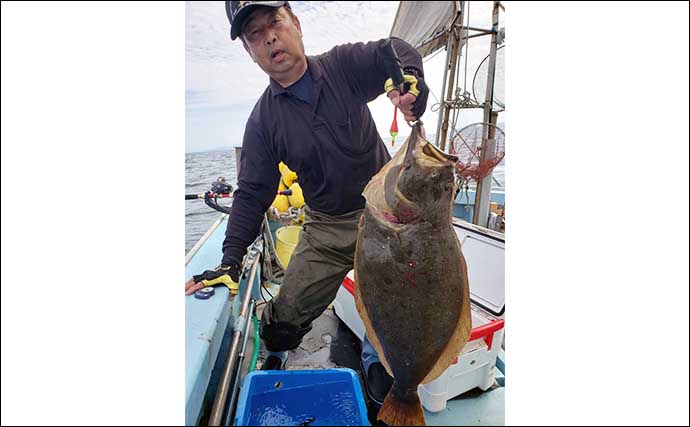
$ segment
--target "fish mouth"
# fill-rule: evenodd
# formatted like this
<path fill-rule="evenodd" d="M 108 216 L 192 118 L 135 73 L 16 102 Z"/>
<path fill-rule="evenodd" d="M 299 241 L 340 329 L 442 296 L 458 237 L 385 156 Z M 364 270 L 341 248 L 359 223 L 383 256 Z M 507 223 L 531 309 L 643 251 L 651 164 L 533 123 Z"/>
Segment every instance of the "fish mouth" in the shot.
<path fill-rule="evenodd" d="M 421 134 L 421 129 L 419 124 L 415 124 L 412 131 L 412 136 L 405 155 L 405 162 L 416 161 L 420 166 L 427 167 L 446 167 L 452 165 L 458 161 L 457 156 L 445 153 L 438 148 L 433 144 L 425 139 Z"/>
<path fill-rule="evenodd" d="M 424 217 L 424 212 L 416 202 L 413 194 L 408 194 L 400 185 L 403 175 L 409 172 L 411 168 L 422 168 L 429 173 L 453 166 L 457 160 L 456 156 L 447 154 L 437 148 L 422 136 L 420 123 L 416 123 L 403 151 L 398 152 L 391 161 L 384 166 L 371 180 L 367 185 L 363 194 L 376 219 L 384 225 L 397 231 L 408 225 L 418 222 Z"/>
<path fill-rule="evenodd" d="M 275 59 L 276 57 L 277 56 L 282 53 L 285 53 L 285 51 L 281 49 L 277 49 L 273 51 L 272 51 L 270 55 L 271 59 Z"/>

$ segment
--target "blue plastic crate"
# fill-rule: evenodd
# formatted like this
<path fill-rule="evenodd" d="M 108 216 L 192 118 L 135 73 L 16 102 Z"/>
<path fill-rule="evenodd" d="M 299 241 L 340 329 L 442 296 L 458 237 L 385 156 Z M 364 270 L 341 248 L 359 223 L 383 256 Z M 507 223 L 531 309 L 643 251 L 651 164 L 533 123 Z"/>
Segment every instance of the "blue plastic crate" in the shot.
<path fill-rule="evenodd" d="M 323 370 L 261 371 L 254 371 L 245 378 L 239 398 L 234 425 L 241 426 L 293 425 L 324 426 L 369 425 L 365 403 L 357 373 L 350 369 L 340 368 Z"/>

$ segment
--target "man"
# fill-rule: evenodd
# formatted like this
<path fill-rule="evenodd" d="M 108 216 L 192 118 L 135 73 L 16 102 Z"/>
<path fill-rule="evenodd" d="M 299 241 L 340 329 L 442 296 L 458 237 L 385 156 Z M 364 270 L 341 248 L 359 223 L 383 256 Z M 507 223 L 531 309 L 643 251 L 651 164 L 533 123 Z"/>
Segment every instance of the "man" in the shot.
<path fill-rule="evenodd" d="M 270 78 L 270 83 L 251 113 L 245 130 L 238 183 L 223 245 L 222 267 L 192 278 L 187 284 L 188 294 L 204 286 L 227 281 L 228 276 L 237 281 L 241 262 L 247 247 L 258 235 L 264 214 L 275 197 L 280 176 L 277 165 L 281 160 L 297 173 L 307 206 L 303 231 L 283 280 L 279 295 L 264 308 L 260 332 L 269 354 L 262 369 L 284 369 L 288 350 L 296 348 L 311 326 L 333 300 L 344 277 L 353 267 L 358 222 L 365 203 L 362 192 L 368 182 L 390 159 L 366 104 L 380 95 L 388 78 L 380 50 L 383 41 L 338 46 L 324 54 L 312 58 L 305 55 L 300 22 L 286 1 L 226 1 L 226 11 L 231 24 L 231 39 L 240 38 L 247 53 Z M 399 56 L 407 80 L 416 83 L 418 97 L 408 92 L 402 96 L 395 90 L 389 90 L 388 96 L 408 121 L 417 120 L 425 110 L 428 91 L 424 83 L 422 61 L 418 53 L 403 40 L 393 39 L 392 43 Z M 368 395 L 380 405 L 393 383 L 367 339 L 363 341 L 362 363 Z"/>

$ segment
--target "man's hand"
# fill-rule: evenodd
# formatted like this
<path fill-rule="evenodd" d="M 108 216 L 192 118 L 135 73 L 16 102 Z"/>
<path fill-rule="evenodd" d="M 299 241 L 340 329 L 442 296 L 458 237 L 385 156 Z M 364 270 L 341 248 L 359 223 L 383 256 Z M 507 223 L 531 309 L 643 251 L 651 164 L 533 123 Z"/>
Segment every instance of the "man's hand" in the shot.
<path fill-rule="evenodd" d="M 413 105 L 417 98 L 417 97 L 409 92 L 401 96 L 397 90 L 393 90 L 387 94 L 393 105 L 395 105 L 403 113 L 405 120 L 411 122 L 416 121 L 417 117 L 413 114 L 412 109 Z"/>
<path fill-rule="evenodd" d="M 239 265 L 233 265 L 231 266 L 222 264 L 214 270 L 207 270 L 202 274 L 194 276 L 186 282 L 185 289 L 185 294 L 190 295 L 202 288 L 219 284 L 223 284 L 231 288 L 232 284 L 236 285 L 239 281 Z"/>
<path fill-rule="evenodd" d="M 399 108 L 403 114 L 406 121 L 413 122 L 420 118 L 423 114 L 425 110 L 429 91 L 425 83 L 423 78 L 417 76 L 416 70 L 405 70 L 405 86 L 409 85 L 411 89 L 401 96 L 398 90 L 391 87 L 390 78 L 386 83 L 385 89 L 392 104 Z"/>

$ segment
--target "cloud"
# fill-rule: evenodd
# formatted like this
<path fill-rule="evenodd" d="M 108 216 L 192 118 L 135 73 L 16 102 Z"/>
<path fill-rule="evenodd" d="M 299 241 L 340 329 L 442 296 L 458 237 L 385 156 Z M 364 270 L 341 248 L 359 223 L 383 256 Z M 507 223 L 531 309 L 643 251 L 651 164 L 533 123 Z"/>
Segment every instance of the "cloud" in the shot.
<path fill-rule="evenodd" d="M 252 108 L 268 84 L 268 76 L 251 60 L 238 40 L 232 41 L 229 36 L 229 25 L 222 2 L 191 1 L 186 6 L 186 151 L 197 151 L 224 146 L 240 146 L 245 125 Z M 309 56 L 322 53 L 339 44 L 376 40 L 388 36 L 397 10 L 398 2 L 369 1 L 341 2 L 310 1 L 306 2 L 291 2 L 293 10 L 300 20 L 304 36 L 305 51 Z M 394 108 L 383 94 L 369 106 L 380 134 L 384 137 L 388 136 Z M 441 52 L 425 63 L 426 79 L 436 97 L 440 98 L 445 52 Z M 467 83 L 471 90 L 471 82 L 474 71 L 488 51 L 488 37 L 470 39 L 470 49 L 481 53 L 474 54 L 469 57 Z M 470 12 L 478 17 L 471 21 L 472 25 L 489 29 L 491 14 L 491 2 L 472 2 Z M 428 107 L 423 119 L 428 133 L 435 134 L 438 114 L 431 111 L 431 107 L 437 101 L 430 95 Z M 460 118 L 468 123 L 481 120 L 481 112 L 465 110 Z M 410 133 L 399 113 L 400 139 Z"/>

